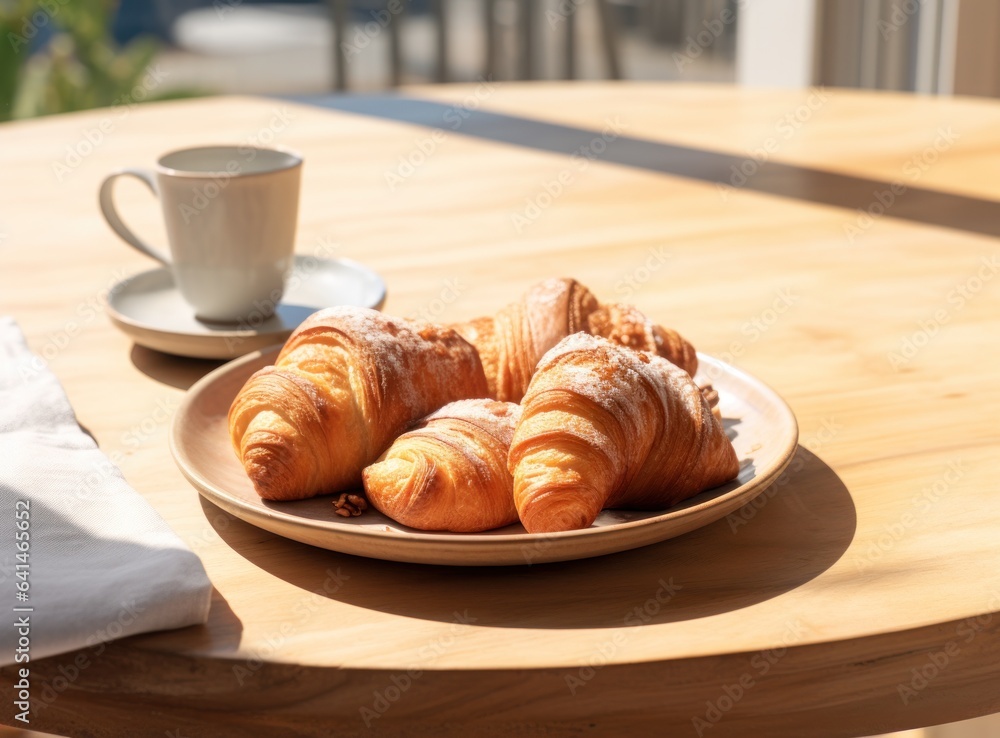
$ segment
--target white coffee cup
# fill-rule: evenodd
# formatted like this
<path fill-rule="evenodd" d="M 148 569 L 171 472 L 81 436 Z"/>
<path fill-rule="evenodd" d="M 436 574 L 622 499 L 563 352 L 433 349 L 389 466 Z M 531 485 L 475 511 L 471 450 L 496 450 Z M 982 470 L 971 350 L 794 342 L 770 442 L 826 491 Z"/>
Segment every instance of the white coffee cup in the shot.
<path fill-rule="evenodd" d="M 240 146 L 207 146 L 170 152 L 159 158 L 155 170 L 128 168 L 110 174 L 102 184 L 99 197 L 101 210 L 112 229 L 129 245 L 171 267 L 177 288 L 198 317 L 207 321 L 237 322 L 250 316 L 270 317 L 282 296 L 285 279 L 292 266 L 303 159 L 291 151 Z M 137 177 L 160 198 L 170 250 L 170 258 L 141 240 L 124 225 L 113 204 L 113 186 L 118 177 L 126 175 Z"/>

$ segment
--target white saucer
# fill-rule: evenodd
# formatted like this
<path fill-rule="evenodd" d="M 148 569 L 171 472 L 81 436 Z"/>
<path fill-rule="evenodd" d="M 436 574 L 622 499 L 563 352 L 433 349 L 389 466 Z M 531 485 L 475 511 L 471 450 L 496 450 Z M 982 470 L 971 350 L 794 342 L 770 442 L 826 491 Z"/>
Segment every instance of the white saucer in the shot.
<path fill-rule="evenodd" d="M 308 315 L 322 308 L 339 305 L 350 305 L 379 309 L 385 301 L 386 287 L 380 276 L 366 267 L 350 260 L 296 256 L 292 274 L 287 281 L 285 294 L 274 315 L 263 321 L 250 321 L 237 325 L 207 323 L 196 318 L 192 309 L 183 299 L 176 287 L 169 267 L 161 267 L 129 277 L 112 287 L 108 299 L 108 313 L 113 323 L 140 345 L 167 353 L 198 358 L 231 359 L 283 341 Z"/>

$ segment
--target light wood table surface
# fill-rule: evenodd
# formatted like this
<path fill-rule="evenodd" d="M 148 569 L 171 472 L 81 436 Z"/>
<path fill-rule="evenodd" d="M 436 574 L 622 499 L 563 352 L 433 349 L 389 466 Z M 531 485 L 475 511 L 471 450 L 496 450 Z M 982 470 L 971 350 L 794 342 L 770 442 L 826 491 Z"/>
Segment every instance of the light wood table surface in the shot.
<path fill-rule="evenodd" d="M 402 93 L 424 101 L 331 101 L 356 113 L 264 99 L 216 98 L 62 116 L 0 126 L 0 312 L 13 315 L 65 387 L 80 419 L 138 489 L 200 556 L 216 589 L 208 625 L 135 637 L 89 653 L 87 668 L 60 682 L 75 654 L 34 663 L 35 698 L 55 694 L 31 727 L 74 736 L 591 735 L 850 736 L 928 725 L 1000 711 L 1000 477 L 997 338 L 1000 326 L 1000 104 L 841 91 L 769 92 L 658 84 L 538 85 L 413 88 Z M 175 468 L 167 448 L 168 421 L 187 387 L 215 365 L 137 349 L 104 315 L 103 295 L 121 277 L 156 266 L 118 241 L 98 214 L 96 189 L 105 173 L 122 166 L 150 166 L 161 152 L 198 143 L 280 143 L 305 153 L 298 251 L 354 257 L 381 272 L 390 287 L 386 312 L 451 321 L 493 312 L 542 276 L 575 276 L 602 298 L 630 301 L 698 346 L 764 379 L 787 399 L 798 416 L 802 448 L 779 485 L 741 513 L 670 542 L 603 558 L 531 567 L 456 569 L 367 560 L 311 548 L 256 529 L 201 501 Z M 121 183 L 118 203 L 136 231 L 164 244 L 158 204 L 139 184 Z M 867 188 L 865 209 L 896 179 L 908 187 L 885 217 L 861 217 L 849 200 Z M 54 168 L 100 127 L 111 127 L 69 173 Z M 570 156 L 577 145 L 611 138 L 595 161 Z M 733 163 L 753 173 L 743 187 L 726 186 Z M 472 114 L 462 103 L 511 118 Z M 441 131 L 398 119 L 412 114 Z"/>

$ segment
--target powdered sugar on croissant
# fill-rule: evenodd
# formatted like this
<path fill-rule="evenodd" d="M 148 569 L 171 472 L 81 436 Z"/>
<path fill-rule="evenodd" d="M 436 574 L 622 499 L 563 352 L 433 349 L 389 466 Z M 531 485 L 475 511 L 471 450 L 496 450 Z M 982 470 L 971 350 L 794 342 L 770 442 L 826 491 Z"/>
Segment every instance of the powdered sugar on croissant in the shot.
<path fill-rule="evenodd" d="M 522 403 L 522 417 L 516 428 L 507 463 L 514 479 L 514 500 L 522 523 L 529 532 L 548 532 L 588 527 L 603 508 L 619 507 L 653 509 L 668 508 L 693 495 L 736 477 L 739 466 L 735 451 L 697 386 L 685 371 L 655 354 L 630 350 L 603 338 L 579 333 L 563 340 L 542 358 Z"/>
<path fill-rule="evenodd" d="M 411 423 L 453 400 L 485 396 L 488 385 L 476 350 L 452 330 L 390 317 L 376 311 L 353 307 L 337 307 L 315 313 L 293 332 L 274 363 L 253 375 L 236 397 L 228 415 L 232 444 L 255 488 L 262 498 L 277 500 L 301 499 L 361 487 L 361 472 Z"/>
<path fill-rule="evenodd" d="M 693 375 L 698 368 L 695 349 L 677 333 L 653 323 L 635 307 L 621 304 L 601 305 L 591 291 L 574 279 L 546 279 L 530 287 L 519 301 L 509 304 L 494 316 L 454 325 L 454 329 L 475 345 L 481 356 L 489 385 L 490 396 L 503 401 L 520 402 L 542 356 L 564 338 L 580 331 L 606 337 L 612 341 L 636 350 L 651 351 L 675 363 Z"/>

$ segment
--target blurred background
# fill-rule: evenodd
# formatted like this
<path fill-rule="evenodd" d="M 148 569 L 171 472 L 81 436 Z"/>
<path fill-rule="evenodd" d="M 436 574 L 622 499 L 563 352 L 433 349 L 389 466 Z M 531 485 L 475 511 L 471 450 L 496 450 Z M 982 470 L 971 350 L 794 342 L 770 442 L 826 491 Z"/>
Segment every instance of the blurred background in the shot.
<path fill-rule="evenodd" d="M 1000 67 L 996 39 L 1000 30 L 1000 4 L 994 0 L 312 0 L 260 2 L 256 0 L 0 0 L 0 119 L 23 118 L 101 106 L 131 104 L 164 98 L 227 93 L 304 94 L 337 90 L 376 91 L 407 83 L 472 81 L 482 77 L 498 80 L 594 79 L 677 80 L 792 87 L 818 84 L 939 94 L 1000 95 Z"/>

